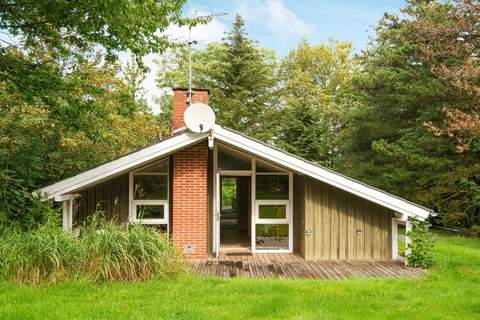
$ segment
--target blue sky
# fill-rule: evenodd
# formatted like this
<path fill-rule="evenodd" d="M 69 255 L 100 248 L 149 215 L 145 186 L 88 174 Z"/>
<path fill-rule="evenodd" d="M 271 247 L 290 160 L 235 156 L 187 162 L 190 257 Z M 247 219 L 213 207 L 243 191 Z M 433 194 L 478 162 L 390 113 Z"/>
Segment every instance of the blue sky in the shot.
<path fill-rule="evenodd" d="M 385 11 L 397 13 L 404 4 L 403 0 L 317 0 L 290 1 L 286 0 L 250 0 L 222 1 L 191 0 L 185 8 L 185 13 L 190 14 L 196 10 L 203 13 L 227 13 L 228 15 L 216 18 L 216 26 L 220 24 L 228 30 L 237 11 L 245 18 L 247 31 L 251 37 L 258 41 L 262 46 L 275 49 L 281 56 L 297 45 L 300 39 L 305 38 L 313 43 L 326 42 L 331 38 L 352 41 L 356 51 L 362 50 L 368 40 L 368 34 L 372 34 L 372 30 Z"/>
<path fill-rule="evenodd" d="M 235 14 L 239 13 L 244 19 L 249 36 L 258 42 L 260 46 L 273 49 L 277 52 L 277 58 L 285 55 L 290 49 L 295 48 L 301 39 L 306 39 L 313 44 L 322 43 L 327 43 L 329 39 L 335 39 L 352 42 L 355 51 L 358 52 L 364 48 L 368 42 L 368 36 L 373 34 L 373 28 L 381 18 L 384 12 L 397 12 L 406 4 L 404 0 L 276 0 L 189 0 L 184 9 L 185 15 L 191 16 L 195 14 L 200 15 L 219 13 L 226 13 L 227 15 L 217 17 L 207 25 L 198 26 L 192 30 L 192 38 L 199 41 L 198 49 L 203 49 L 206 44 L 220 41 L 224 35 L 231 27 Z M 158 107 L 153 101 L 153 97 L 161 94 L 155 83 L 155 75 L 158 69 L 153 61 L 156 57 L 152 55 L 145 57 L 145 62 L 151 69 L 144 83 L 148 102 L 154 112 L 159 112 Z M 166 32 L 172 38 L 186 41 L 188 32 L 186 28 L 172 26 Z"/>

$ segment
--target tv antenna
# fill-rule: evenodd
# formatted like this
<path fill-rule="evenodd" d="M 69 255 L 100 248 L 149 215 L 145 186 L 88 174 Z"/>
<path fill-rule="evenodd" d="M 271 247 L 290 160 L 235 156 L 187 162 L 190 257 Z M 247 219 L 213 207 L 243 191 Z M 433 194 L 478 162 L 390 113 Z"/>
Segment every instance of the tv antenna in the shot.
<path fill-rule="evenodd" d="M 192 56 L 191 58 L 192 45 L 194 45 L 198 43 L 198 41 L 192 39 L 191 32 L 192 28 L 192 24 L 190 23 L 188 27 L 188 42 L 187 40 L 188 48 L 188 73 L 189 71 L 188 81 L 189 85 L 188 90 L 188 103 L 191 104 L 192 100 Z M 206 15 L 201 16 L 197 16 L 197 12 L 195 11 L 193 16 L 192 18 L 196 20 L 201 20 L 206 21 L 208 22 L 214 18 L 220 16 L 224 16 L 228 14 L 226 13 L 217 13 Z"/>

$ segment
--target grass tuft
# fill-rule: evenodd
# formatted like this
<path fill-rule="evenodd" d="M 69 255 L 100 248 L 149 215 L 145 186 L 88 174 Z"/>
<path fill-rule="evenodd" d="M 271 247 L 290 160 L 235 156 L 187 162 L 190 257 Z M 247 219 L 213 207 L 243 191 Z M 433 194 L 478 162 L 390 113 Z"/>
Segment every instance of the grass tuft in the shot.
<path fill-rule="evenodd" d="M 4 229 L 0 234 L 0 275 L 3 279 L 30 284 L 36 284 L 43 281 L 52 282 L 59 282 L 68 279 L 87 279 L 99 282 L 118 280 L 143 280 L 158 276 L 168 276 L 184 270 L 184 261 L 167 236 L 152 229 L 139 225 L 121 226 L 112 221 L 106 221 L 100 214 L 96 214 L 77 232 L 68 232 L 61 229 L 56 222 L 50 221 L 33 230 L 25 231 L 14 229 Z"/>

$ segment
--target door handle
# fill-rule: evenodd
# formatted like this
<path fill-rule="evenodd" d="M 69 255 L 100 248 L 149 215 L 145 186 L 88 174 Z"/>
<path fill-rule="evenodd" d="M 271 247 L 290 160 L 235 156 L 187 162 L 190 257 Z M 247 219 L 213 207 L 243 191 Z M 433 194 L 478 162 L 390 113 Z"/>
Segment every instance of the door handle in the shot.
<path fill-rule="evenodd" d="M 305 232 L 306 237 L 307 236 L 311 236 L 312 232 L 311 229 L 306 229 Z"/>

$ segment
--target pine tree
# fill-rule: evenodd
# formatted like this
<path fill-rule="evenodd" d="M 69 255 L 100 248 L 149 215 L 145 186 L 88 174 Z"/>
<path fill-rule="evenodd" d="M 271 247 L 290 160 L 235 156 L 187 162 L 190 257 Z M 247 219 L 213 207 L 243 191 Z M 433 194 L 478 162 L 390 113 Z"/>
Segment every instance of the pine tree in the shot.
<path fill-rule="evenodd" d="M 456 108 L 473 117 L 478 116 L 477 102 L 468 91 L 466 84 L 478 82 L 478 77 L 470 77 L 479 74 L 478 63 L 474 66 L 468 58 L 469 50 L 478 51 L 478 42 L 473 38 L 461 40 L 459 29 L 470 36 L 478 25 L 478 15 L 467 10 L 468 2 L 411 1 L 402 11 L 405 16 L 386 15 L 377 28 L 377 37 L 362 57 L 363 71 L 354 80 L 356 90 L 365 107 L 355 113 L 349 135 L 344 147 L 343 168 L 348 174 L 368 183 L 434 209 L 440 214 L 436 222 L 455 227 L 470 227 L 475 224 L 480 225 L 479 212 L 480 182 L 479 149 L 474 148 L 474 143 L 466 144 L 455 136 L 465 130 L 469 137 L 475 139 L 467 130 L 474 127 L 475 122 L 452 121 L 444 112 L 445 108 Z M 466 77 L 463 83 L 457 76 Z"/>
<path fill-rule="evenodd" d="M 275 89 L 276 81 L 274 75 L 276 67 L 273 51 L 258 48 L 256 43 L 248 37 L 244 27 L 244 22 L 238 14 L 234 20 L 233 27 L 220 44 L 210 44 L 205 51 L 194 50 L 192 55 L 193 67 L 193 86 L 210 89 L 209 105 L 214 109 L 219 124 L 260 139 L 269 140 L 272 135 L 271 127 L 276 113 Z M 175 54 L 160 62 L 160 70 L 158 82 L 160 87 L 169 86 L 188 86 L 187 51 L 181 48 Z"/>

